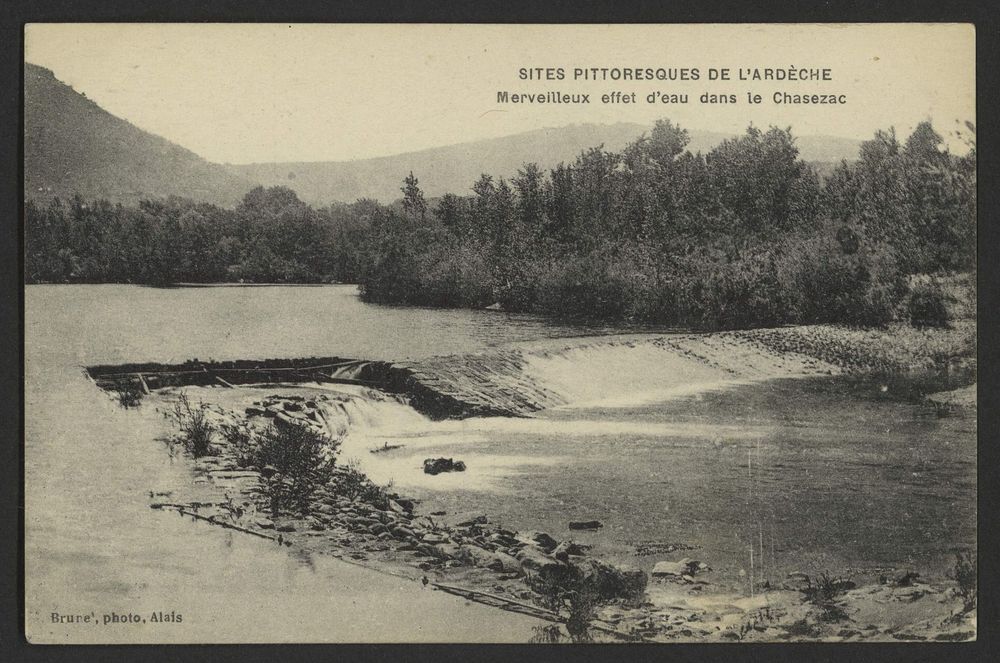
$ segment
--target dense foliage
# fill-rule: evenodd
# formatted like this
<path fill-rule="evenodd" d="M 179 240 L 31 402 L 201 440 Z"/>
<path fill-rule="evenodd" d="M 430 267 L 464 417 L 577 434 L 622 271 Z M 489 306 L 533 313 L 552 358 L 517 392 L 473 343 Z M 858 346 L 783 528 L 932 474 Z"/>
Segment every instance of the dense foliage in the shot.
<path fill-rule="evenodd" d="M 857 161 L 839 165 L 824 182 L 799 156 L 791 130 L 753 128 L 704 154 L 687 152 L 687 132 L 665 120 L 618 153 L 593 148 L 547 172 L 527 163 L 510 182 L 483 174 L 472 186 L 471 194 L 426 201 L 412 172 L 404 182 L 401 201 L 387 207 L 371 200 L 313 210 L 285 187 L 253 189 L 234 210 L 177 199 L 143 203 L 134 208 L 80 200 L 26 208 L 26 279 L 30 282 L 294 282 L 357 281 L 367 301 L 443 306 L 480 307 L 499 303 L 505 310 L 723 328 L 810 322 L 883 323 L 900 314 L 910 274 L 973 270 L 975 257 L 975 148 L 962 157 L 949 153 L 929 123 L 922 123 L 902 145 L 890 130 L 863 144 Z"/>

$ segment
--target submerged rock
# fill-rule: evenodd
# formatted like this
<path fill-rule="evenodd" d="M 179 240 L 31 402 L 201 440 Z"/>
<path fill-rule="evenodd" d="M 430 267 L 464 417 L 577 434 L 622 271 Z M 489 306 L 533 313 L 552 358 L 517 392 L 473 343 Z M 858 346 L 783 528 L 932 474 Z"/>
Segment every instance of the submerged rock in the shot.
<path fill-rule="evenodd" d="M 466 466 L 463 461 L 455 461 L 451 458 L 432 458 L 424 460 L 423 466 L 423 470 L 426 474 L 435 475 L 445 472 L 461 472 L 466 470 Z"/>
<path fill-rule="evenodd" d="M 568 525 L 569 529 L 574 530 L 595 530 L 603 527 L 603 524 L 597 520 L 590 520 L 588 521 L 570 521 Z"/>

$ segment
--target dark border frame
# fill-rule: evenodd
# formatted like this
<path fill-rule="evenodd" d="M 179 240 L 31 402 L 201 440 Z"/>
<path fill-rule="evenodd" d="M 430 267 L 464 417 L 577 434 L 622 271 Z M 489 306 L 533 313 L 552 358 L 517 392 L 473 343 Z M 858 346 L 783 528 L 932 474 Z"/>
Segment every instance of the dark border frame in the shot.
<path fill-rule="evenodd" d="M 1000 122 L 998 87 L 1000 21 L 985 1 L 825 0 L 809 6 L 797 1 L 742 3 L 732 0 L 709 0 L 677 6 L 640 0 L 629 2 L 599 0 L 538 2 L 486 0 L 475 4 L 444 0 L 432 3 L 385 0 L 365 2 L 303 0 L 285 5 L 267 0 L 173 0 L 158 7 L 141 0 L 10 0 L 0 10 L 0 72 L 7 94 L 0 97 L 0 149 L 0 212 L 0 283 L 0 333 L 12 349 L 0 355 L 0 405 L 4 426 L 0 455 L 0 659 L 16 661 L 127 660 L 140 657 L 150 661 L 197 660 L 271 660 L 277 655 L 292 661 L 339 657 L 368 660 L 505 660 L 516 657 L 584 659 L 613 658 L 696 660 L 863 660 L 886 661 L 939 660 L 1000 660 L 997 648 L 998 602 L 996 527 L 991 527 L 991 506 L 1000 496 L 997 449 L 998 414 L 989 407 L 1000 390 L 994 329 L 999 309 L 996 262 L 989 250 L 999 245 L 997 166 Z M 616 645 L 608 647 L 507 645 L 501 646 L 443 645 L 31 646 L 23 638 L 23 486 L 23 286 L 21 252 L 22 222 L 22 72 L 24 23 L 65 21 L 254 22 L 636 23 L 827 22 L 971 22 L 977 27 L 977 119 L 979 158 L 979 464 L 979 545 L 981 600 L 978 642 L 961 644 L 872 644 Z"/>

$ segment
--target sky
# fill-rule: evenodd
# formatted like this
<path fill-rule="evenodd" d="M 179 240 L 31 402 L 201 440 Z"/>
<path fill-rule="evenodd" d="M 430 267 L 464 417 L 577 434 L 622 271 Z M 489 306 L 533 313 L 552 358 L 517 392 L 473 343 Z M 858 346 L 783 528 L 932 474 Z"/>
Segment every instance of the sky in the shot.
<path fill-rule="evenodd" d="M 738 133 L 750 125 L 791 127 L 796 135 L 821 134 L 863 139 L 893 125 L 904 136 L 919 122 L 931 118 L 941 134 L 954 129 L 956 120 L 975 122 L 974 27 L 960 24 L 802 25 L 619 25 L 611 26 L 272 24 L 30 24 L 25 31 L 25 60 L 51 69 L 58 78 L 114 114 L 218 163 L 342 160 L 374 157 L 576 123 L 652 122 L 664 116 L 689 129 Z M 572 81 L 576 67 L 699 68 L 699 81 Z M 831 69 L 831 81 L 739 81 L 737 70 L 751 68 Z M 591 104 L 502 104 L 496 92 L 531 93 L 553 91 L 590 94 Z M 797 94 L 844 94 L 845 105 L 775 105 L 770 98 L 776 90 Z M 564 68 L 565 79 L 553 81 L 519 80 L 521 67 Z M 654 91 L 689 95 L 689 104 L 647 104 L 644 97 Z M 616 91 L 636 94 L 636 104 L 602 104 L 600 96 Z M 697 100 L 704 93 L 738 95 L 736 104 L 702 104 Z M 730 68 L 730 81 L 707 81 L 708 68 Z M 747 92 L 762 94 L 763 104 L 747 103 Z"/>

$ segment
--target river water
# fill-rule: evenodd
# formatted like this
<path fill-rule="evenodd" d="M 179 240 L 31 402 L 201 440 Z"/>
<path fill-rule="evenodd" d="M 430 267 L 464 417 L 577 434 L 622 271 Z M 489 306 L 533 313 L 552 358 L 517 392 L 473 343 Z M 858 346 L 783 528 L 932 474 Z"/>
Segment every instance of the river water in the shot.
<path fill-rule="evenodd" d="M 554 324 L 533 316 L 366 305 L 351 286 L 172 288 L 32 285 L 25 291 L 25 440 L 27 626 L 36 641 L 317 641 L 414 640 L 525 641 L 534 622 L 412 587 L 409 583 L 326 559 L 316 559 L 148 509 L 149 492 L 190 481 L 191 468 L 154 439 L 161 427 L 153 412 L 120 411 L 82 375 L 82 366 L 100 363 L 317 356 L 396 360 L 469 352 L 491 346 L 624 331 Z M 881 384 L 834 378 L 743 384 L 696 384 L 637 401 L 609 381 L 607 395 L 524 419 L 483 419 L 433 423 L 401 404 L 371 411 L 363 429 L 350 435 L 343 453 L 355 456 L 374 477 L 422 500 L 421 511 L 479 512 L 516 529 L 544 529 L 557 538 L 569 537 L 568 521 L 599 519 L 605 526 L 595 533 L 572 533 L 599 554 L 644 567 L 678 555 L 662 552 L 669 543 L 712 566 L 713 580 L 737 587 L 780 579 L 791 570 L 875 577 L 887 567 L 909 567 L 928 575 L 944 573 L 954 552 L 975 546 L 976 446 L 974 417 L 939 417 Z M 184 623 L 97 626 L 53 625 L 50 613 L 87 614 L 181 612 Z M 419 470 L 422 458 L 436 454 L 463 458 L 469 472 L 429 478 Z M 366 450 L 385 441 L 407 445 L 393 454 L 369 454 Z M 590 396 L 602 394 L 601 378 L 581 369 Z"/>

